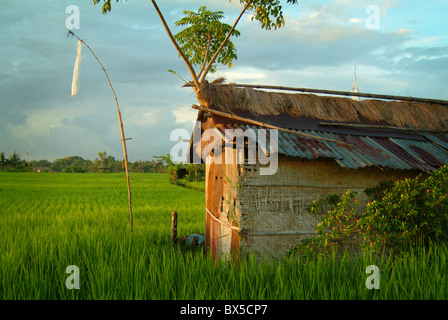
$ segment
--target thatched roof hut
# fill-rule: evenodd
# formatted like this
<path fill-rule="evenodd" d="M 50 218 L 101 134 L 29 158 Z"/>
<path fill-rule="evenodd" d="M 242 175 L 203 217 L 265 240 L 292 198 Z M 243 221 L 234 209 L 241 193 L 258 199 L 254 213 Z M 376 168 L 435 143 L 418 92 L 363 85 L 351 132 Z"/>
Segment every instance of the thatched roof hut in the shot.
<path fill-rule="evenodd" d="M 305 93 L 295 94 L 280 92 L 271 92 L 222 84 L 220 80 L 216 83 L 206 84 L 199 90 L 198 99 L 202 105 L 193 107 L 200 110 L 197 118 L 202 124 L 202 130 L 213 129 L 222 139 L 213 140 L 213 149 L 203 141 L 191 143 L 191 151 L 203 155 L 204 150 L 213 150 L 207 158 L 206 185 L 206 233 L 207 245 L 216 258 L 251 251 L 269 255 L 281 256 L 304 238 L 314 236 L 314 229 L 322 217 L 309 214 L 305 208 L 314 201 L 330 194 L 342 195 L 348 190 L 358 192 L 362 204 L 370 200 L 364 192 L 365 188 L 370 188 L 385 180 L 396 180 L 415 176 L 438 168 L 448 162 L 448 101 L 389 101 L 378 99 L 369 99 L 358 101 L 348 98 L 327 96 Z M 243 133 L 251 130 L 256 134 L 251 138 L 258 143 L 266 143 L 263 150 L 269 157 L 269 139 L 274 136 L 272 132 L 264 136 L 259 134 L 260 129 L 278 129 L 278 143 L 276 151 L 277 169 L 273 175 L 260 175 L 263 166 L 259 161 L 248 163 L 248 154 L 244 154 L 245 163 L 236 163 L 235 144 L 225 140 L 227 130 L 238 130 Z M 230 152 L 235 162 L 222 164 L 213 162 L 217 155 L 214 149 L 222 143 L 222 156 Z"/>

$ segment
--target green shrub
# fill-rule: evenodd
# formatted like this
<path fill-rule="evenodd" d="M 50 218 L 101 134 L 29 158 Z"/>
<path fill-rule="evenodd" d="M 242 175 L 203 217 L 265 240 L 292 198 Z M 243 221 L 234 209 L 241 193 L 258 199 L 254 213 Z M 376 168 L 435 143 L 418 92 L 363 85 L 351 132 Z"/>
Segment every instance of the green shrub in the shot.
<path fill-rule="evenodd" d="M 370 245 L 376 247 L 388 247 L 401 248 L 405 245 L 414 245 L 421 239 L 424 243 L 429 240 L 438 241 L 448 241 L 448 165 L 430 174 L 425 180 L 420 177 L 398 181 L 392 186 L 385 190 L 380 200 L 370 202 L 366 207 L 366 211 L 359 224 L 365 234 L 369 239 Z"/>
<path fill-rule="evenodd" d="M 398 252 L 418 243 L 439 242 L 447 242 L 448 238 L 448 166 L 445 166 L 433 172 L 425 179 L 420 176 L 413 179 L 406 179 L 401 181 L 382 183 L 377 187 L 368 189 L 374 199 L 363 208 L 359 207 L 358 197 L 356 193 L 349 191 L 334 205 L 334 197 L 328 197 L 321 201 L 315 201 L 309 208 L 309 212 L 317 212 L 321 203 L 330 204 L 330 208 L 324 216 L 321 223 L 316 228 L 317 238 L 303 240 L 295 250 L 301 251 L 304 257 L 326 254 L 344 247 L 352 247 L 394 250 Z"/>
<path fill-rule="evenodd" d="M 196 182 L 205 180 L 205 165 L 189 164 L 175 164 L 173 163 L 168 165 L 166 171 L 169 175 L 169 182 L 172 184 L 183 185 L 187 182 Z"/>
<path fill-rule="evenodd" d="M 341 249 L 348 245 L 358 246 L 355 234 L 359 233 L 359 228 L 357 224 L 359 215 L 358 212 L 359 204 L 358 193 L 349 191 L 341 197 L 334 195 L 330 195 L 326 197 L 321 201 L 314 201 L 308 209 L 311 213 L 318 213 L 322 206 L 330 208 L 324 216 L 316 228 L 317 237 L 303 240 L 300 244 L 294 251 L 299 251 L 303 259 L 310 259 L 316 256 L 324 255 L 328 255 Z"/>

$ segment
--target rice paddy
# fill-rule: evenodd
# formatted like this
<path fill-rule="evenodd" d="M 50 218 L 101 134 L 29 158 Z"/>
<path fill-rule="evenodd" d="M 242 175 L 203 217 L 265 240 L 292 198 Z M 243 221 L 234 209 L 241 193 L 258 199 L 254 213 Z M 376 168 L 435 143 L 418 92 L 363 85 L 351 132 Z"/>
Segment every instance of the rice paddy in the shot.
<path fill-rule="evenodd" d="M 170 185 L 165 174 L 131 174 L 134 221 L 134 233 L 130 232 L 125 174 L 58 174 L 0 173 L 0 300 L 91 300 L 95 299 L 110 300 L 283 300 L 396 299 L 400 300 L 419 299 L 448 299 L 448 247 L 439 245 L 428 248 L 415 248 L 405 257 L 396 260 L 376 258 L 368 253 L 354 260 L 345 257 L 326 260 L 322 258 L 306 263 L 291 255 L 285 261 L 264 260 L 250 256 L 235 264 L 221 263 L 217 265 L 200 250 L 186 250 L 171 243 L 171 211 L 178 211 L 178 236 L 204 232 L 204 192 Z M 380 274 L 380 289 L 367 289 L 366 284 L 367 277 L 366 268 L 370 265 L 378 266 Z M 79 267 L 79 289 L 69 290 L 66 285 L 67 277 L 66 268 L 73 265 Z"/>

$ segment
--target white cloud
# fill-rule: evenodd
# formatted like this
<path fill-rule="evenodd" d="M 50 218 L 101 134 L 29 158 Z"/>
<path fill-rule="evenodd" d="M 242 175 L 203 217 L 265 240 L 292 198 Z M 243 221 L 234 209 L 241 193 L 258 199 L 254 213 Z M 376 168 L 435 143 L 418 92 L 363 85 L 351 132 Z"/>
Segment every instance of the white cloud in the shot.
<path fill-rule="evenodd" d="M 127 107 L 125 112 L 123 116 L 124 120 L 128 126 L 132 126 L 136 125 L 140 127 L 145 127 L 155 125 L 159 123 L 161 110 L 156 108 L 148 108 L 150 107 L 145 108 L 139 107 L 140 108 L 131 107 Z"/>
<path fill-rule="evenodd" d="M 397 34 L 406 34 L 410 33 L 410 31 L 412 30 L 408 29 L 401 28 L 397 30 Z"/>
<path fill-rule="evenodd" d="M 351 23 L 362 23 L 364 20 L 360 18 L 350 18 L 349 21 Z"/>
<path fill-rule="evenodd" d="M 36 137 L 41 137 L 49 134 L 52 129 L 60 128 L 80 115 L 85 115 L 86 110 L 81 108 L 74 109 L 67 106 L 62 107 L 57 107 L 49 109 L 43 109 L 29 110 L 25 112 L 26 118 L 25 123 L 21 124 L 14 124 L 10 123 L 8 126 L 11 131 L 17 137 L 23 138 Z"/>
<path fill-rule="evenodd" d="M 311 12 L 308 17 L 311 19 L 315 19 L 319 17 L 321 14 L 321 12 L 315 11 L 313 12 Z"/>
<path fill-rule="evenodd" d="M 219 74 L 225 77 L 228 82 L 244 81 L 249 82 L 256 80 L 262 80 L 266 79 L 266 74 L 265 70 L 260 69 L 248 66 L 243 66 L 241 67 L 235 67 L 227 71 L 223 72 L 219 72 Z"/>
<path fill-rule="evenodd" d="M 193 123 L 196 121 L 197 117 L 197 111 L 191 108 L 184 106 L 185 107 L 180 107 L 172 111 L 175 117 L 176 118 L 175 123 L 179 124 L 184 123 L 189 123 L 187 124 Z"/>

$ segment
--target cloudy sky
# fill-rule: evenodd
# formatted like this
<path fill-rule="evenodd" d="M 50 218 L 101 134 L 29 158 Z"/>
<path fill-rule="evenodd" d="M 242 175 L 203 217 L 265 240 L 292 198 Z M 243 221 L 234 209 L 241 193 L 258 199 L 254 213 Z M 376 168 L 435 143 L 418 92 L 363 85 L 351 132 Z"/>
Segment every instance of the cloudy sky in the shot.
<path fill-rule="evenodd" d="M 76 5 L 80 11 L 80 30 L 72 30 L 93 49 L 107 70 L 117 95 L 123 117 L 126 136 L 134 138 L 128 144 L 129 161 L 151 160 L 153 156 L 168 153 L 177 142 L 170 142 L 170 132 L 179 128 L 191 130 L 196 114 L 190 106 L 197 101 L 191 89 L 182 88 L 182 80 L 166 71 L 171 68 L 188 80 L 189 73 L 170 42 L 149 0 L 129 0 L 114 5 L 111 14 L 102 15 L 100 6 L 94 7 L 91 0 L 42 0 L 38 1 L 0 0 L 0 151 L 8 155 L 16 151 L 26 160 L 55 159 L 75 155 L 94 160 L 98 151 L 104 151 L 118 159 L 123 159 L 120 132 L 114 99 L 103 72 L 91 54 L 83 47 L 78 95 L 72 98 L 70 90 L 76 53 L 76 39 L 66 37 L 67 6 Z M 232 69 L 221 67 L 209 79 L 224 75 L 228 82 L 266 84 L 350 91 L 354 80 L 354 64 L 356 64 L 359 90 L 365 92 L 422 97 L 448 100 L 448 2 L 444 0 L 423 1 L 419 0 L 301 0 L 299 5 L 292 6 L 284 5 L 287 26 L 276 31 L 262 31 L 258 22 L 252 22 L 248 13 L 236 28 L 243 34 L 234 41 L 238 50 L 238 57 Z M 197 10 L 202 4 L 211 9 L 224 11 L 227 23 L 232 24 L 241 9 L 238 0 L 182 1 L 166 0 L 157 2 L 169 25 L 181 18 L 183 10 Z M 173 33 L 180 31 L 173 26 Z"/>

